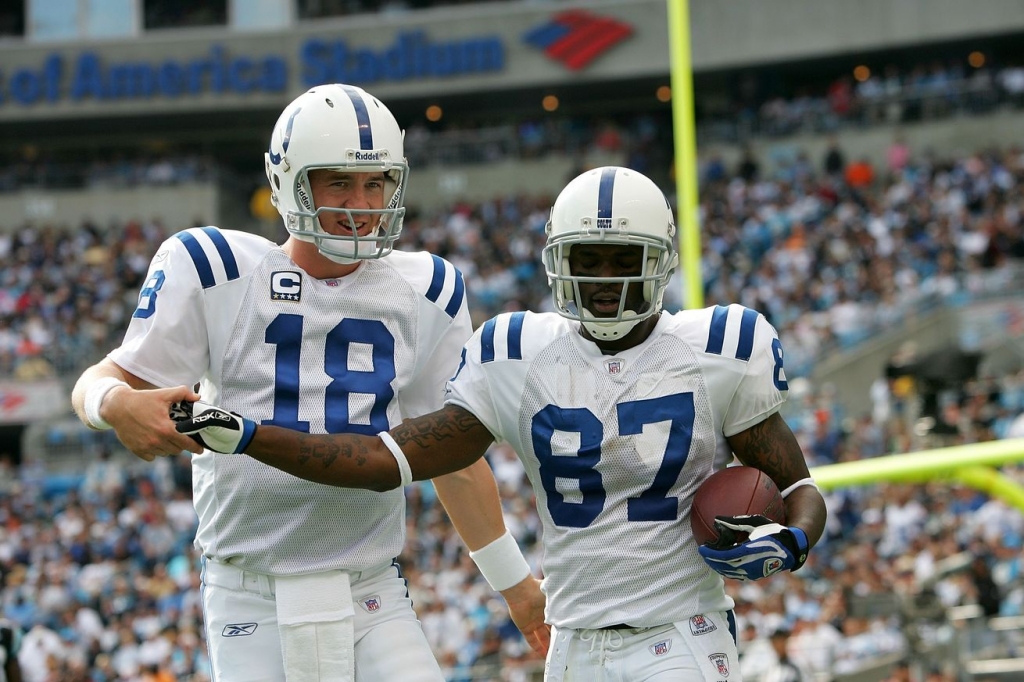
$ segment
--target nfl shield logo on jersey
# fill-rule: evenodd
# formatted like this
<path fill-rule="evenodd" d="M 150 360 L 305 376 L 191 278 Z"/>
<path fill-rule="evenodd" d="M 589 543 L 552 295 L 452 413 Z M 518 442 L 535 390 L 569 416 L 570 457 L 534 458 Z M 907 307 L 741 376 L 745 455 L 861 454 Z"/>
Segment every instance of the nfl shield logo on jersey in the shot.
<path fill-rule="evenodd" d="M 727 655 L 723 653 L 714 653 L 709 656 L 709 660 L 715 665 L 718 672 L 720 674 L 724 677 L 728 677 L 729 673 L 729 663 Z"/>
<path fill-rule="evenodd" d="M 650 650 L 654 656 L 662 656 L 668 653 L 671 647 L 671 640 L 665 640 L 654 644 L 649 647 Z"/>
<path fill-rule="evenodd" d="M 609 374 L 614 375 L 620 374 L 624 367 L 624 361 L 620 359 L 613 359 L 605 362 L 606 368 Z"/>
<path fill-rule="evenodd" d="M 371 613 L 378 612 L 381 607 L 381 601 L 379 595 L 374 595 L 361 600 L 362 607 L 368 612 Z"/>
<path fill-rule="evenodd" d="M 301 297 L 301 292 L 302 278 L 301 273 L 294 271 L 276 271 L 271 274 L 271 300 L 289 301 L 296 302 L 300 301 Z"/>
<path fill-rule="evenodd" d="M 699 614 L 690 618 L 689 624 L 692 635 L 697 636 L 707 634 L 717 630 L 717 626 L 703 614 Z"/>

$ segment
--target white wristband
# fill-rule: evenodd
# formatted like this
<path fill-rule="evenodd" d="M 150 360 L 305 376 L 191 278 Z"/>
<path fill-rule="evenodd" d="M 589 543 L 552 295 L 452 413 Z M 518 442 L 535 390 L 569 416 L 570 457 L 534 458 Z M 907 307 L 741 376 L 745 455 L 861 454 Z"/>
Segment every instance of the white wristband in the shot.
<path fill-rule="evenodd" d="M 782 491 L 781 492 L 781 497 L 785 499 L 790 494 L 798 488 L 804 486 L 811 486 L 818 490 L 818 487 L 812 478 L 808 477 L 799 480 Z"/>
<path fill-rule="evenodd" d="M 130 387 L 123 380 L 112 377 L 103 377 L 94 381 L 87 390 L 84 399 L 84 412 L 89 426 L 97 430 L 108 430 L 113 427 L 100 416 L 100 409 L 104 399 L 109 391 L 119 386 Z"/>
<path fill-rule="evenodd" d="M 413 480 L 411 468 L 405 455 L 401 448 L 387 431 L 378 433 L 378 436 L 389 450 L 397 462 L 401 477 L 400 487 L 407 487 Z"/>
<path fill-rule="evenodd" d="M 532 573 L 518 545 L 508 529 L 502 536 L 477 551 L 470 551 L 470 556 L 477 565 L 481 573 L 495 591 L 501 592 L 519 583 Z"/>

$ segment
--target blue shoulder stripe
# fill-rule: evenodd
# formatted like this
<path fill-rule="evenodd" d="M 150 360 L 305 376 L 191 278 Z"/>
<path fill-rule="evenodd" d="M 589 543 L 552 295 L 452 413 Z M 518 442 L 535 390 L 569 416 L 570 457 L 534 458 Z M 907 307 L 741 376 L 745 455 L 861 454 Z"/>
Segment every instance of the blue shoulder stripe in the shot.
<path fill-rule="evenodd" d="M 481 335 L 481 363 L 492 362 L 495 357 L 494 341 L 496 322 L 495 318 L 491 318 L 484 324 Z"/>
<path fill-rule="evenodd" d="M 430 285 L 425 295 L 427 299 L 432 302 L 436 303 L 444 284 L 445 274 L 444 261 L 438 256 L 432 254 L 433 268 L 433 273 Z"/>
<path fill-rule="evenodd" d="M 222 260 L 228 280 L 229 281 L 239 278 L 239 273 L 236 261 L 229 245 L 223 234 L 218 230 L 212 227 L 205 227 L 201 229 L 211 240 L 215 246 Z"/>
<path fill-rule="evenodd" d="M 464 278 L 461 272 L 455 267 L 455 287 L 451 298 L 448 304 L 445 308 L 445 312 L 449 317 L 454 318 L 458 312 L 462 304 L 465 292 Z"/>
<path fill-rule="evenodd" d="M 508 333 L 508 355 L 509 359 L 522 360 L 522 351 L 521 346 L 523 325 L 525 317 L 525 312 L 516 312 L 510 315 Z"/>
<path fill-rule="evenodd" d="M 522 360 L 522 344 L 523 326 L 526 312 L 516 312 L 507 316 L 508 324 L 506 335 L 506 344 L 505 357 L 500 359 Z M 481 333 L 481 363 L 487 363 L 496 360 L 495 338 L 498 318 L 493 318 L 484 323 Z"/>
<path fill-rule="evenodd" d="M 201 284 L 204 289 L 209 288 L 216 284 L 212 268 L 204 250 L 193 235 L 187 232 L 180 232 L 175 235 L 184 245 L 191 257 L 200 279 Z"/>
<path fill-rule="evenodd" d="M 704 352 L 721 355 L 722 351 L 728 314 L 728 308 L 724 306 L 718 305 L 713 312 L 708 342 Z"/>
<path fill-rule="evenodd" d="M 213 268 L 205 250 L 193 234 L 187 231 L 183 231 L 174 235 L 182 242 L 192 259 L 200 279 L 203 289 L 212 287 L 217 284 Z M 211 227 L 205 227 L 201 230 L 206 234 L 214 245 L 223 264 L 227 282 L 239 278 L 238 266 L 230 246 L 222 233 Z"/>
<path fill-rule="evenodd" d="M 745 362 L 749 360 L 752 354 L 757 320 L 759 316 L 757 311 L 747 308 L 743 308 L 739 329 L 739 335 L 735 354 L 736 358 Z M 723 349 L 729 312 L 729 307 L 720 305 L 715 307 L 710 325 L 709 336 L 705 352 L 719 355 L 723 354 Z"/>
<path fill-rule="evenodd" d="M 425 296 L 429 301 L 440 304 L 439 299 L 446 280 L 446 263 L 441 257 L 431 254 L 433 265 L 432 279 Z M 461 307 L 465 294 L 465 287 L 463 275 L 458 269 L 452 266 L 455 273 L 454 289 L 451 297 L 443 309 L 449 317 L 454 318 Z"/>
<path fill-rule="evenodd" d="M 749 361 L 752 353 L 755 329 L 758 316 L 758 312 L 745 307 L 741 319 L 739 339 L 736 356 L 739 360 Z"/>

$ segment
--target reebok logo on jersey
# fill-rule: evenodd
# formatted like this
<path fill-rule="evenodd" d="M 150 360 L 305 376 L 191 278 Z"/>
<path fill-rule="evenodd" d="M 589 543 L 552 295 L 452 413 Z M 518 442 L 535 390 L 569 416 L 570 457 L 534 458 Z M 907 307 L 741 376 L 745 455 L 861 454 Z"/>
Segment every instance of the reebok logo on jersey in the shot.
<path fill-rule="evenodd" d="M 222 632 L 222 636 L 227 637 L 232 637 L 247 636 L 253 634 L 257 627 L 257 623 L 240 623 L 238 624 L 229 624 L 225 626 Z"/>
<path fill-rule="evenodd" d="M 301 301 L 301 294 L 302 278 L 301 273 L 294 271 L 276 271 L 271 274 L 271 300 L 297 302 Z"/>
<path fill-rule="evenodd" d="M 663 640 L 665 641 L 658 642 L 650 646 L 649 649 L 653 655 L 657 657 L 665 655 L 670 651 L 672 642 L 669 640 Z"/>
<path fill-rule="evenodd" d="M 728 656 L 724 653 L 716 653 L 709 655 L 709 659 L 715 666 L 719 674 L 725 677 L 729 677 L 729 661 Z"/>
<path fill-rule="evenodd" d="M 697 636 L 707 634 L 717 630 L 717 626 L 703 614 L 699 614 L 689 618 L 689 626 L 692 635 Z"/>
<path fill-rule="evenodd" d="M 374 595 L 363 599 L 359 602 L 364 609 L 364 610 L 370 613 L 376 612 L 380 610 L 382 604 L 379 595 Z"/>

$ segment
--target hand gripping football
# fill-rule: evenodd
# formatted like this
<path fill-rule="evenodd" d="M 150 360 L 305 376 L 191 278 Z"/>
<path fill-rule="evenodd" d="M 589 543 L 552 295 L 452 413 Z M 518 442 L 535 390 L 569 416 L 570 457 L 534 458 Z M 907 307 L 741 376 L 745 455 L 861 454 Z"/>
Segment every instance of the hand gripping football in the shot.
<path fill-rule="evenodd" d="M 729 516 L 762 515 L 779 524 L 786 525 L 786 515 L 784 501 L 776 484 L 766 473 L 753 467 L 735 466 L 714 473 L 699 486 L 694 498 L 690 514 L 691 529 L 698 545 L 718 541 L 718 533 L 713 522 L 717 516 Z M 742 542 L 746 537 L 736 539 Z"/>

